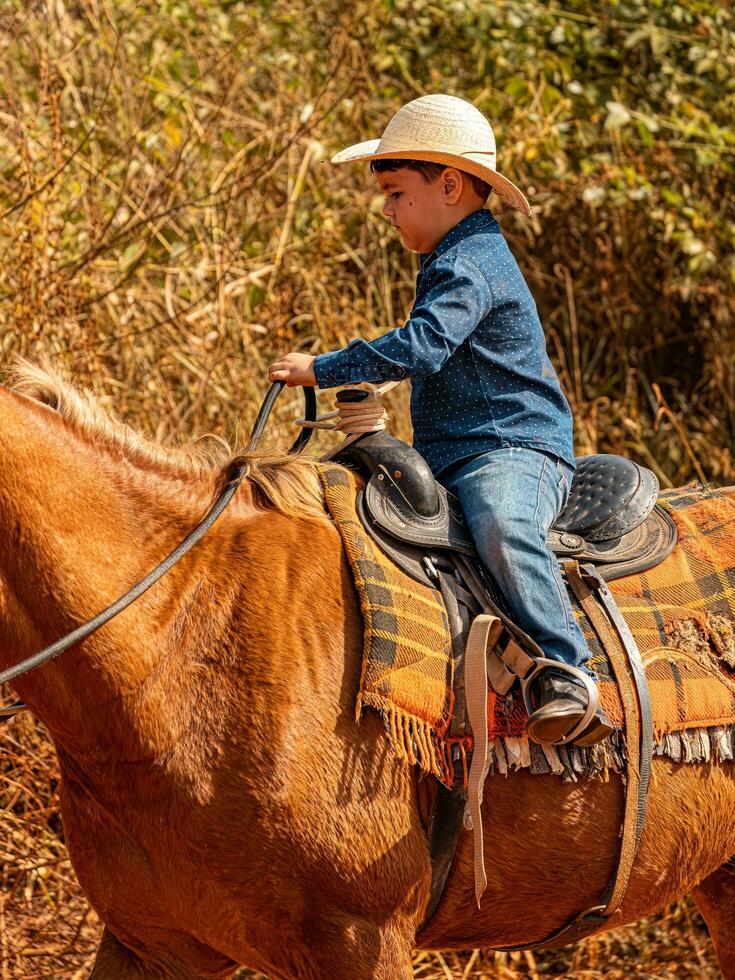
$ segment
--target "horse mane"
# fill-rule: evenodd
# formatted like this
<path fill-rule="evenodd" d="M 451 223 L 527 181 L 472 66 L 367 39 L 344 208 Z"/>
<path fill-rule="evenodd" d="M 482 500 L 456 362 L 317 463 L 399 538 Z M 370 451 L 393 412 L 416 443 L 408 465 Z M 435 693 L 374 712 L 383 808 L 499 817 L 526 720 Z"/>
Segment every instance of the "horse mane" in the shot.
<path fill-rule="evenodd" d="M 13 362 L 10 389 L 56 411 L 71 428 L 97 445 L 120 452 L 141 469 L 195 479 L 206 478 L 214 482 L 216 494 L 227 481 L 236 466 L 244 466 L 244 478 L 258 489 L 265 502 L 282 512 L 294 516 L 326 518 L 326 512 L 320 481 L 312 458 L 292 456 L 267 450 L 248 452 L 218 436 L 208 434 L 189 444 L 167 447 L 156 442 L 134 428 L 101 403 L 92 391 L 78 388 L 66 378 L 47 356 L 35 362 L 18 355 Z"/>

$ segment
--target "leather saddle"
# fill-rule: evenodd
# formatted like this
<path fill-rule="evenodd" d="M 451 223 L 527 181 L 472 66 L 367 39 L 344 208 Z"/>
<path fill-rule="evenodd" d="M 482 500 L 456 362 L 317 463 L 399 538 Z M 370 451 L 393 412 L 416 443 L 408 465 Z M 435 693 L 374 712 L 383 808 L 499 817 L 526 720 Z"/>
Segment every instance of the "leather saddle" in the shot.
<path fill-rule="evenodd" d="M 659 564 L 672 550 L 678 539 L 676 527 L 669 514 L 656 504 L 660 484 L 653 472 L 625 458 L 610 454 L 579 457 L 567 505 L 548 534 L 548 544 L 560 560 L 574 559 L 591 563 L 606 580 L 640 572 Z M 403 570 L 425 584 L 433 584 L 436 578 L 432 563 L 432 552 L 453 551 L 478 559 L 458 501 L 436 482 L 426 461 L 415 449 L 384 431 L 361 436 L 336 457 L 336 461 L 359 469 L 369 478 L 357 501 L 357 511 L 367 531 Z"/>

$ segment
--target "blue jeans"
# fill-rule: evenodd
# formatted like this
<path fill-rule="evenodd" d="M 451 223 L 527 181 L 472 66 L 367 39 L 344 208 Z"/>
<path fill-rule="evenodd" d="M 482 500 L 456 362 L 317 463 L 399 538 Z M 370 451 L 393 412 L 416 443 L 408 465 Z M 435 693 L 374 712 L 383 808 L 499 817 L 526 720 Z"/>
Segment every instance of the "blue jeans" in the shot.
<path fill-rule="evenodd" d="M 546 544 L 546 533 L 567 502 L 573 474 L 572 468 L 563 461 L 539 451 L 523 447 L 510 447 L 491 451 L 474 458 L 441 482 L 459 499 L 480 557 L 504 595 L 513 621 L 536 641 L 546 656 L 583 669 L 590 651 L 575 619 L 557 560 Z"/>

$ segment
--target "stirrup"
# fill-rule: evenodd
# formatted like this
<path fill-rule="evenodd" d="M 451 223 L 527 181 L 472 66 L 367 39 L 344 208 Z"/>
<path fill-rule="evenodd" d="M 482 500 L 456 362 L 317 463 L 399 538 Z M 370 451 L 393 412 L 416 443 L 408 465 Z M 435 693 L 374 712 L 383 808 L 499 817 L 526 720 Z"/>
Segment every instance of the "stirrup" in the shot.
<path fill-rule="evenodd" d="M 534 658 L 534 666 L 526 676 L 519 679 L 524 705 L 529 716 L 536 710 L 531 702 L 529 690 L 529 685 L 544 669 L 553 668 L 570 674 L 584 684 L 588 695 L 588 705 L 579 723 L 566 735 L 552 742 L 546 742 L 542 744 L 565 745 L 570 743 L 584 732 L 594 717 L 599 706 L 599 693 L 597 685 L 587 673 L 578 668 L 560 661 L 542 657 Z"/>

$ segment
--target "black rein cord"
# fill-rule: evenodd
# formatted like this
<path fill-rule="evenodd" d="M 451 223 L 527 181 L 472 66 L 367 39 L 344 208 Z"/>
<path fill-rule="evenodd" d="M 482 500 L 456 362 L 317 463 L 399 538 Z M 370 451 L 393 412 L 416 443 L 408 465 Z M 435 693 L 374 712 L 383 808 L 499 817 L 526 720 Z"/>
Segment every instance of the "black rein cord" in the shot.
<path fill-rule="evenodd" d="M 56 657 L 67 649 L 90 635 L 136 600 L 178 562 L 208 531 L 230 502 L 242 480 L 246 467 L 242 465 L 235 468 L 229 481 L 204 517 L 166 558 L 126 593 L 105 609 L 70 633 L 16 665 L 0 673 L 0 684 L 8 682 Z M 268 420 L 274 404 L 286 382 L 279 381 L 272 384 L 261 406 L 245 450 L 252 451 L 257 445 Z M 304 387 L 305 419 L 313 422 L 316 418 L 316 396 L 313 387 Z M 312 428 L 303 428 L 289 450 L 290 454 L 298 452 L 305 447 L 314 432 Z M 14 713 L 19 709 L 17 704 L 7 709 L 0 709 L 0 715 Z"/>

